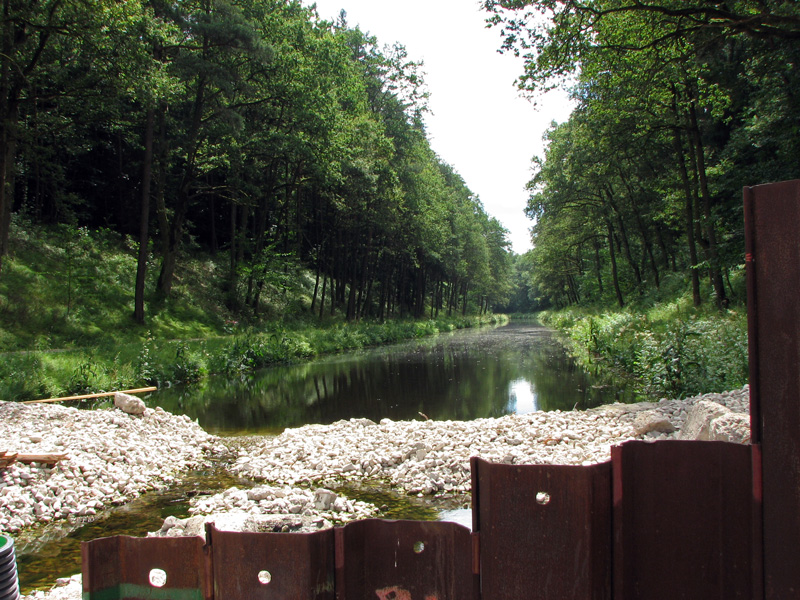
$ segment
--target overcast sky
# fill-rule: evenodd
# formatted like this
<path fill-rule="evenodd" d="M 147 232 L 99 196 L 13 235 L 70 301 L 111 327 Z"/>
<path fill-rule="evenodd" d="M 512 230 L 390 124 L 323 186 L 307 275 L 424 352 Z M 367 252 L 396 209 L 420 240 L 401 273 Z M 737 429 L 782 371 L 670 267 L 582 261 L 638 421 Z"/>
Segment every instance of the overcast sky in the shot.
<path fill-rule="evenodd" d="M 481 11 L 477 0 L 316 0 L 320 17 L 331 20 L 343 9 L 347 12 L 348 24 L 376 36 L 381 46 L 398 42 L 406 46 L 410 59 L 424 62 L 425 79 L 431 95 L 429 105 L 433 113 L 425 117 L 433 151 L 457 170 L 472 191 L 480 197 L 488 213 L 498 219 L 510 233 L 509 238 L 516 253 L 523 253 L 530 249 L 530 222 L 523 212 L 527 202 L 526 184 L 531 176 L 531 158 L 543 152 L 542 136 L 552 121 L 563 122 L 568 118 L 571 107 L 564 92 L 552 92 L 539 101 L 536 108 L 517 92 L 513 82 L 522 72 L 522 62 L 511 55 L 497 53 L 501 43 L 499 30 L 485 28 L 485 13 Z M 312 0 L 303 0 L 309 6 Z"/>

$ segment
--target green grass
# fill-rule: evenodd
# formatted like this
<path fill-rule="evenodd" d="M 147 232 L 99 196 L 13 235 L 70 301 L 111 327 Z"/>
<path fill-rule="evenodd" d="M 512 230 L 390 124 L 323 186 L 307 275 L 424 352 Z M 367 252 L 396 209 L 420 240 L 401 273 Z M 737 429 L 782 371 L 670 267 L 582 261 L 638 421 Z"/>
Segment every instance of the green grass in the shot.
<path fill-rule="evenodd" d="M 457 329 L 500 322 L 505 318 L 492 316 L 349 323 L 328 316 L 322 323 L 301 308 L 310 305 L 309 278 L 300 273 L 298 285 L 289 293 L 276 294 L 259 321 L 246 312 L 236 312 L 227 308 L 224 289 L 227 257 L 198 256 L 183 259 L 170 299 L 153 294 L 146 299 L 146 323 L 143 327 L 132 320 L 136 251 L 133 241 L 106 230 L 92 232 L 68 227 L 37 228 L 15 221 L 12 228 L 12 255 L 4 259 L 0 282 L 0 400 L 28 400 L 182 382 L 194 382 L 214 373 L 245 373 L 276 363 L 305 360 L 321 355 L 400 341 Z M 153 260 L 148 269 L 147 290 L 154 290 L 158 264 Z"/>
<path fill-rule="evenodd" d="M 702 393 L 718 392 L 743 387 L 748 381 L 747 316 L 745 307 L 719 312 L 707 304 L 700 308 L 693 308 L 690 297 L 683 295 L 674 300 L 657 304 L 647 309 L 604 310 L 576 308 L 540 313 L 539 318 L 545 324 L 563 332 L 567 337 L 573 353 L 582 363 L 597 368 L 624 373 L 634 377 L 640 392 L 651 397 L 684 397 Z"/>
<path fill-rule="evenodd" d="M 132 320 L 136 266 L 136 248 L 131 240 L 108 230 L 91 232 L 82 228 L 25 228 L 16 223 L 12 229 L 12 254 L 4 259 L 0 285 L 0 351 L 86 347 L 123 339 L 143 339 L 150 335 L 165 338 L 205 337 L 221 331 L 225 319 L 230 317 L 220 292 L 206 282 L 218 279 L 216 262 L 207 258 L 187 260 L 181 270 L 171 298 L 162 300 L 153 293 L 147 298 L 148 323 L 144 329 Z M 152 259 L 148 269 L 147 290 L 154 290 L 158 264 Z"/>

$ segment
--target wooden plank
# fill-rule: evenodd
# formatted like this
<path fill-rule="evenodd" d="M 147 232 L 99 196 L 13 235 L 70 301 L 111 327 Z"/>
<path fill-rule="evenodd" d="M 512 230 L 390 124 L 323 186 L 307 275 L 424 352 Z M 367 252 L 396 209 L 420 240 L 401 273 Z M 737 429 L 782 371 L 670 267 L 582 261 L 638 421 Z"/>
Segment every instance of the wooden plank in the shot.
<path fill-rule="evenodd" d="M 25 464 L 38 463 L 42 463 L 50 465 L 53 465 L 63 460 L 68 460 L 69 456 L 65 454 L 16 454 L 16 460 Z"/>
<path fill-rule="evenodd" d="M 0 453 L 0 468 L 6 468 L 12 464 L 17 461 L 17 454 L 8 454 L 5 450 Z"/>
<path fill-rule="evenodd" d="M 69 456 L 65 454 L 17 454 L 19 453 L 8 454 L 5 450 L 0 453 L 0 468 L 6 468 L 16 462 L 27 464 L 38 463 L 46 464 L 52 466 L 63 460 L 69 460 Z"/>
<path fill-rule="evenodd" d="M 49 403 L 76 400 L 88 399 L 112 396 L 117 393 L 134 394 L 138 394 L 157 391 L 157 387 L 145 387 L 147 388 L 142 388 L 127 390 L 121 390 L 91 394 L 65 397 L 25 401 L 21 402 L 27 404 L 42 403 Z"/>

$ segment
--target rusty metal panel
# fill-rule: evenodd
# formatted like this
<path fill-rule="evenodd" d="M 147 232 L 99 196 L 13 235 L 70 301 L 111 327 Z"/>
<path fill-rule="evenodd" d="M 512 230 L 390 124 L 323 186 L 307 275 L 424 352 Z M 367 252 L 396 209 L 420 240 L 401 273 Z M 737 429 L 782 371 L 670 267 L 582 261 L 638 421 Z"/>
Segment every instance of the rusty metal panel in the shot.
<path fill-rule="evenodd" d="M 761 444 L 763 472 L 763 543 L 765 594 L 769 600 L 800 596 L 800 458 L 800 180 L 744 188 L 748 290 L 748 326 L 749 332 L 751 410 L 753 441 Z"/>
<path fill-rule="evenodd" d="M 257 533 L 223 532 L 209 526 L 207 533 L 213 551 L 213 572 L 215 600 L 334 600 L 334 530 L 330 529 L 312 533 Z"/>
<path fill-rule="evenodd" d="M 458 524 L 443 522 L 388 521 L 371 519 L 352 523 L 336 530 L 336 600 L 477 600 L 477 579 L 472 570 L 472 538 L 469 529 Z"/>
<path fill-rule="evenodd" d="M 706 600 L 761 599 L 760 565 L 758 560 L 759 530 L 757 501 L 753 493 L 753 455 L 751 446 L 719 442 L 665 441 L 652 443 L 632 441 L 612 449 L 614 500 L 614 598 L 618 600 L 695 598 Z"/>
<path fill-rule="evenodd" d="M 590 466 L 536 465 L 511 465 L 493 464 L 473 457 L 473 528 L 480 538 L 481 600 L 611 599 L 611 465 L 606 463 Z"/>
<path fill-rule="evenodd" d="M 134 600 L 157 599 L 182 600 L 208 600 L 212 599 L 210 565 L 203 539 L 198 537 L 174 538 L 135 538 L 127 536 L 116 536 L 82 543 L 83 600 Z"/>

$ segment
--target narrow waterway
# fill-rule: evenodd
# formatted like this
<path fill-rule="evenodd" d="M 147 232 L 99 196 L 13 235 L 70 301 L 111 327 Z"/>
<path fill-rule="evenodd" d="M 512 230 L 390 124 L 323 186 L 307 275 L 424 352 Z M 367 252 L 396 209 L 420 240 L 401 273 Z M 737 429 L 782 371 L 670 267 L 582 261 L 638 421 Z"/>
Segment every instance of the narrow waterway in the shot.
<path fill-rule="evenodd" d="M 631 401 L 632 393 L 622 381 L 601 381 L 577 365 L 549 330 L 532 323 L 513 323 L 500 328 L 459 331 L 426 339 L 324 358 L 302 364 L 273 367 L 245 377 L 231 378 L 215 377 L 199 386 L 164 388 L 147 401 L 171 412 L 188 414 L 209 432 L 219 434 L 280 433 L 284 428 L 313 423 L 327 424 L 340 419 L 359 418 L 404 420 L 419 419 L 421 414 L 436 420 L 468 420 L 541 410 L 563 410 L 584 409 L 617 401 Z"/>
<path fill-rule="evenodd" d="M 355 418 L 406 420 L 410 419 L 465 420 L 544 410 L 584 409 L 617 401 L 632 401 L 633 394 L 623 381 L 602 381 L 576 364 L 548 329 L 529 323 L 514 323 L 500 328 L 461 331 L 395 345 L 323 358 L 309 363 L 274 367 L 239 379 L 213 378 L 199 386 L 166 388 L 145 398 L 148 404 L 197 419 L 208 432 L 226 436 L 276 434 L 289 427 Z M 22 536 L 16 543 L 21 585 L 25 591 L 80 571 L 80 542 L 110 535 L 142 535 L 159 528 L 166 516 L 188 517 L 189 500 L 196 495 L 211 494 L 236 484 L 241 488 L 252 483 L 230 477 L 223 462 L 211 470 L 193 473 L 173 489 L 148 494 L 126 505 L 103 512 L 90 522 L 59 523 Z M 350 485 L 335 491 L 383 507 L 386 518 L 455 520 L 469 526 L 469 511 L 460 507 L 440 506 L 430 499 L 399 495 L 391 490 Z"/>

